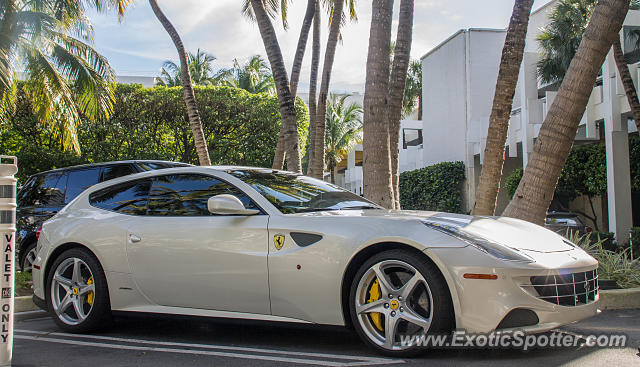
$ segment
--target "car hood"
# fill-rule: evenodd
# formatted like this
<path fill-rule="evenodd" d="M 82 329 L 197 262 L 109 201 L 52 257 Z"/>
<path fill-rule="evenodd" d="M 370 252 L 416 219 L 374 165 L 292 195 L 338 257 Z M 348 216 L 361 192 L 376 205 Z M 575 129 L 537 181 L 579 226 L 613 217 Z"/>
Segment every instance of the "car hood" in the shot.
<path fill-rule="evenodd" d="M 473 216 L 458 214 L 438 212 L 395 210 L 343 210 L 341 211 L 331 211 L 297 214 L 307 216 L 333 216 L 373 218 L 391 220 L 418 220 L 432 226 L 440 226 L 462 231 L 472 236 L 481 237 L 505 246 L 520 250 L 545 253 L 569 251 L 575 248 L 566 242 L 564 238 L 556 233 L 545 228 L 522 220 L 506 217 Z"/>

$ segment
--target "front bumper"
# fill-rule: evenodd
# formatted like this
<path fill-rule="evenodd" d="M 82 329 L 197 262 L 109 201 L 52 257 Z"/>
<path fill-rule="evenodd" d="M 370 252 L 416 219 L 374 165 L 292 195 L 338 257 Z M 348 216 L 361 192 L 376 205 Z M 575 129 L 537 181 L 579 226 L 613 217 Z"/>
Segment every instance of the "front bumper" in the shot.
<path fill-rule="evenodd" d="M 435 260 L 444 274 L 452 294 L 456 315 L 456 327 L 471 332 L 486 333 L 497 329 L 503 319 L 512 311 L 517 309 L 532 310 L 538 318 L 538 322 L 533 325 L 519 326 L 501 330 L 522 330 L 528 332 L 542 332 L 593 316 L 597 313 L 598 295 L 590 303 L 573 306 L 558 305 L 539 298 L 537 292 L 530 285 L 530 277 L 590 271 L 597 268 L 597 262 L 585 253 L 580 250 L 546 254 L 536 254 L 536 262 L 527 264 L 523 263 L 511 263 L 495 259 L 472 247 L 464 248 L 444 248 L 428 249 L 424 252 Z M 496 280 L 478 279 L 466 279 L 462 276 L 467 273 L 482 274 L 494 274 L 498 276 Z M 478 264 L 473 266 L 468 263 Z"/>

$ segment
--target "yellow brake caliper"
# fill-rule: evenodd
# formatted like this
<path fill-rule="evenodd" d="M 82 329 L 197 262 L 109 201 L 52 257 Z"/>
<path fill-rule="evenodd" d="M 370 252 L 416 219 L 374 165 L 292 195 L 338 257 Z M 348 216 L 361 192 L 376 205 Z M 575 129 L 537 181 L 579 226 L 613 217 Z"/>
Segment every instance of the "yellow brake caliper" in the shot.
<path fill-rule="evenodd" d="M 87 294 L 87 303 L 90 305 L 92 305 L 94 300 L 94 292 L 92 291 Z M 93 279 L 94 278 L 90 277 L 87 282 L 89 285 L 94 283 Z"/>
<path fill-rule="evenodd" d="M 366 303 L 371 303 L 376 301 L 381 298 L 381 292 L 378 279 L 376 279 L 372 284 L 369 290 L 369 298 Z M 374 325 L 379 331 L 383 332 L 382 319 L 382 314 L 375 312 L 377 313 L 370 313 L 369 315 Z"/>

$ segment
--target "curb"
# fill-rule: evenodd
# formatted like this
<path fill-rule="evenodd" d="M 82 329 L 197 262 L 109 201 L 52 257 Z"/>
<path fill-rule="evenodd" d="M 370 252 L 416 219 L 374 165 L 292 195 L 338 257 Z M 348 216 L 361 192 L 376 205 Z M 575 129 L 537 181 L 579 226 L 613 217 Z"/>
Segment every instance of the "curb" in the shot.
<path fill-rule="evenodd" d="M 604 290 L 599 291 L 599 303 L 598 308 L 602 310 L 611 310 L 634 309 L 640 309 L 640 287 L 637 288 Z"/>
<path fill-rule="evenodd" d="M 32 300 L 32 296 L 21 296 L 19 297 L 15 297 L 14 306 L 14 312 L 18 312 L 33 311 L 40 310 L 40 308 L 35 305 Z"/>

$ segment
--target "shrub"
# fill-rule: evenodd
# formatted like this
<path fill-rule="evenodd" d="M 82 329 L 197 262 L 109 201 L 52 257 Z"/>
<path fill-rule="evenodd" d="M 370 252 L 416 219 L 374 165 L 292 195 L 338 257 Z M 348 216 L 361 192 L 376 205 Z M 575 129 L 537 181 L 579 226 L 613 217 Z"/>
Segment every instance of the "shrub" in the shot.
<path fill-rule="evenodd" d="M 19 103 L 8 124 L 0 126 L 0 153 L 18 155 L 20 168 L 19 179 L 23 179 L 36 172 L 75 164 L 130 159 L 164 159 L 197 164 L 197 157 L 181 88 L 154 87 L 146 89 L 139 85 L 119 84 L 116 89 L 113 115 L 107 121 L 89 121 L 85 119 L 78 128 L 78 137 L 82 151 L 80 155 L 61 151 L 60 134 L 37 121 L 31 112 L 31 108 L 25 98 L 19 98 Z M 195 94 L 211 158 L 213 164 L 232 164 L 270 167 L 273 159 L 281 121 L 277 97 L 266 94 L 251 94 L 241 89 L 226 87 L 195 87 Z M 308 114 L 305 103 L 299 97 L 296 102 L 301 149 L 303 155 L 307 140 Z"/>
<path fill-rule="evenodd" d="M 420 169 L 404 172 L 400 174 L 399 182 L 401 207 L 407 210 L 425 210 L 442 211 L 456 213 L 462 213 L 462 196 L 461 185 L 465 177 L 465 168 L 463 162 L 444 162 Z"/>
<path fill-rule="evenodd" d="M 598 271 L 598 275 L 600 279 L 606 279 L 615 280 L 618 285 L 623 288 L 630 288 L 640 286 L 640 257 L 631 258 L 629 249 L 625 249 L 618 251 L 613 251 L 605 248 L 604 246 L 606 239 L 600 237 L 596 240 L 593 239 L 592 233 L 581 235 L 570 233 L 568 239 L 594 257 L 599 262 Z"/>

